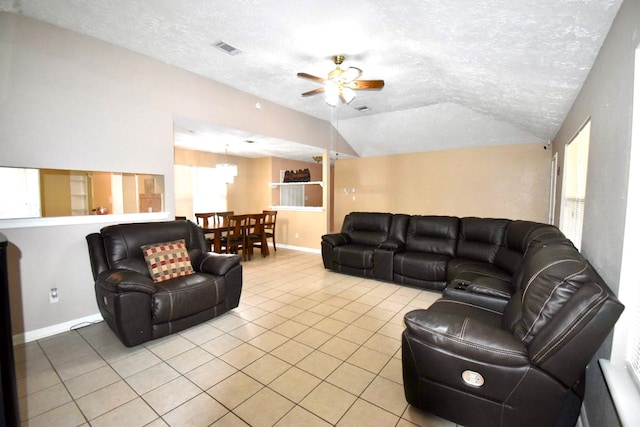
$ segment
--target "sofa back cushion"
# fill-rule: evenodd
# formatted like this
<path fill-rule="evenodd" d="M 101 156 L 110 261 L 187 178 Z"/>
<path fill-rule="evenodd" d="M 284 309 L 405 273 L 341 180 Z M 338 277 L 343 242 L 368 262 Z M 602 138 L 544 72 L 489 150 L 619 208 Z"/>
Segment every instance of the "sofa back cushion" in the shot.
<path fill-rule="evenodd" d="M 459 218 L 446 216 L 422 216 L 414 215 L 409 219 L 409 223 L 406 235 L 406 250 L 412 252 L 421 252 L 446 255 L 451 257 L 455 256 L 457 238 L 459 231 Z"/>
<path fill-rule="evenodd" d="M 514 285 L 519 291 L 514 297 L 519 298 L 518 310 L 506 310 L 502 325 L 508 325 L 517 338 L 527 343 L 531 342 L 578 289 L 586 283 L 592 281 L 588 273 L 588 264 L 568 239 L 557 239 L 548 242 L 535 244 L 528 250 L 523 259 L 521 266 L 514 277 Z"/>
<path fill-rule="evenodd" d="M 624 308 L 598 274 L 582 256 L 568 239 L 563 238 L 541 242 L 534 242 L 525 255 L 521 268 L 514 279 L 521 281 L 519 289 L 509 302 L 503 314 L 503 329 L 511 330 L 513 334 L 527 345 L 531 362 L 569 386 L 579 379 L 584 367 L 591 359 L 613 327 Z"/>
<path fill-rule="evenodd" d="M 460 220 L 460 226 L 456 256 L 458 258 L 463 258 L 485 262 L 493 263 L 497 253 L 504 240 L 505 231 L 511 220 L 503 219 L 465 217 Z"/>
<path fill-rule="evenodd" d="M 352 212 L 346 216 L 343 224 L 342 231 L 348 235 L 352 243 L 369 246 L 378 246 L 387 239 L 389 235 L 392 217 L 393 215 L 389 213 L 380 213 Z"/>
<path fill-rule="evenodd" d="M 194 259 L 206 251 L 205 241 L 201 229 L 189 221 L 168 221 L 164 222 L 134 223 L 113 225 L 102 228 L 100 232 L 103 239 L 105 254 L 110 269 L 122 269 L 131 270 L 144 275 L 150 276 L 141 246 L 156 243 L 184 239 L 190 259 Z"/>
<path fill-rule="evenodd" d="M 530 245 L 534 241 L 542 241 L 553 238 L 564 237 L 560 230 L 551 225 L 529 221 L 516 220 L 510 222 L 506 230 L 503 245 L 499 248 L 494 262 L 500 268 L 513 274 L 519 266 L 525 253 Z"/>

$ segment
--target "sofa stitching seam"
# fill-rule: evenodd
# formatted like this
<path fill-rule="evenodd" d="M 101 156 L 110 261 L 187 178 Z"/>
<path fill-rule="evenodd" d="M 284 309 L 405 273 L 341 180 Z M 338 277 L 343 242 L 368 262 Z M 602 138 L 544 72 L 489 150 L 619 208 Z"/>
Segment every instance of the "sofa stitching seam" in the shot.
<path fill-rule="evenodd" d="M 492 347 L 471 343 L 467 341 L 461 339 L 453 335 L 444 333 L 438 331 L 412 322 L 414 327 L 421 330 L 449 339 L 463 345 L 492 353 L 495 353 L 501 355 L 508 355 L 522 358 L 528 360 L 527 354 L 524 352 L 513 350 L 499 350 Z"/>
<path fill-rule="evenodd" d="M 570 328 L 559 332 L 549 341 L 547 345 L 539 350 L 536 354 L 532 356 L 532 360 L 537 359 L 542 359 L 555 348 L 566 340 L 570 333 L 574 330 L 586 319 L 586 315 L 600 306 L 598 305 L 590 305 L 595 302 L 605 293 L 603 288 L 596 284 L 600 290 L 599 295 L 594 295 L 589 304 L 585 309 L 581 310 L 575 318 L 579 318 Z M 561 337 L 554 345 L 550 345 L 557 337 Z M 540 354 L 543 352 L 544 350 L 544 354 Z"/>
<path fill-rule="evenodd" d="M 576 275 L 581 273 L 586 270 L 586 265 L 584 265 L 581 271 L 575 272 L 564 277 L 553 289 L 549 294 L 540 308 L 535 318 L 528 329 L 522 338 L 523 342 L 531 333 L 540 320 L 541 315 L 548 303 L 556 292 L 556 291 L 568 278 Z M 562 260 L 551 263 L 547 266 L 539 271 L 535 276 L 536 278 L 543 271 L 552 266 L 567 262 L 579 262 L 579 260 Z M 522 301 L 524 301 L 525 295 L 528 290 L 530 285 L 534 279 L 533 277 L 528 283 L 523 294 Z"/>

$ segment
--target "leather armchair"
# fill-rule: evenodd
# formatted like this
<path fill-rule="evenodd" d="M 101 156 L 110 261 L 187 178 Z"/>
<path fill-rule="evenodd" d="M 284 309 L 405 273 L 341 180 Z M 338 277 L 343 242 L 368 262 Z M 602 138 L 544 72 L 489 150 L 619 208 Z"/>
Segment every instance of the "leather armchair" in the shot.
<path fill-rule="evenodd" d="M 566 239 L 557 239 L 529 248 L 514 279 L 517 290 L 503 312 L 455 300 L 441 299 L 425 310 L 414 310 L 405 315 L 406 328 L 402 337 L 402 358 L 405 395 L 410 404 L 467 427 L 480 426 L 530 426 L 575 425 L 582 397 L 584 372 L 586 366 L 613 327 L 624 307 L 591 266 Z"/>
<path fill-rule="evenodd" d="M 97 303 L 103 318 L 125 346 L 129 347 L 177 332 L 220 315 L 238 306 L 242 287 L 242 268 L 239 256 L 208 253 L 202 230 L 191 221 L 178 221 L 125 224 L 104 227 L 100 232 L 87 235 L 87 240 L 95 287 Z M 184 239 L 194 273 L 156 283 L 151 278 L 141 247 L 146 244 L 171 241 Z"/>

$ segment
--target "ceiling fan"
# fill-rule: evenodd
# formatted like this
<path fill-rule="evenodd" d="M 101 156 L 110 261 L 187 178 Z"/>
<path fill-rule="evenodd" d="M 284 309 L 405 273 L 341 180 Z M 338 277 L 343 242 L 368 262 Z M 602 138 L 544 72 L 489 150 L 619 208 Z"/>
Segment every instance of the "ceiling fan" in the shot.
<path fill-rule="evenodd" d="M 356 96 L 354 90 L 373 89 L 382 89 L 384 85 L 384 80 L 358 80 L 362 73 L 361 69 L 354 67 L 349 67 L 345 70 L 340 67 L 346 57 L 343 55 L 335 55 L 331 58 L 337 67 L 329 73 L 326 79 L 306 73 L 297 73 L 298 77 L 305 78 L 314 81 L 324 86 L 301 94 L 303 97 L 315 95 L 324 92 L 326 95 L 325 102 L 331 106 L 336 106 L 339 100 L 348 105 Z"/>

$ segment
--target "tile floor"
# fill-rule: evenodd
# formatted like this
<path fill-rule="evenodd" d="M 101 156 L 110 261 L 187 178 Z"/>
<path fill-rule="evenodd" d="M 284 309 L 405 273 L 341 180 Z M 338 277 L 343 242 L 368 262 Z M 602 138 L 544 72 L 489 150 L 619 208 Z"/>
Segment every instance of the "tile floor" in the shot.
<path fill-rule="evenodd" d="M 265 258 L 257 257 L 244 264 L 244 284 L 240 306 L 227 314 L 179 333 L 132 348 L 124 348 L 104 322 L 78 327 L 68 332 L 15 347 L 21 414 L 24 426 L 260 426 L 450 426 L 454 424 L 408 406 L 403 395 L 400 350 L 403 313 L 415 308 L 428 307 L 439 295 L 435 293 L 334 273 L 323 269 L 321 255 L 282 249 Z"/>

